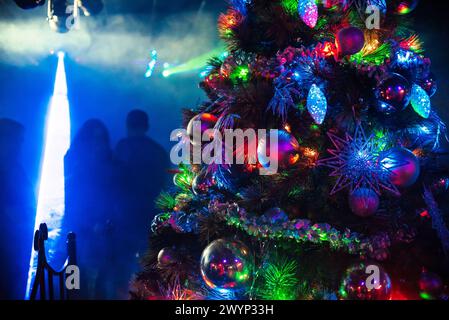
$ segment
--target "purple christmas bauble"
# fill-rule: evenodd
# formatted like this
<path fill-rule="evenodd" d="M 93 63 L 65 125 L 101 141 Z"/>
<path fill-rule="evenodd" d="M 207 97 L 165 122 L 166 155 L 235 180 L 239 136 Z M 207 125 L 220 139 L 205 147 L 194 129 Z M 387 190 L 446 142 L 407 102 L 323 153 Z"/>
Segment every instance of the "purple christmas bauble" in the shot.
<path fill-rule="evenodd" d="M 401 111 L 403 110 L 409 105 L 411 97 L 411 87 L 409 81 L 405 78 L 399 74 L 393 73 L 381 81 L 375 90 L 375 95 L 378 100 L 378 110 L 386 114 L 389 114 Z"/>
<path fill-rule="evenodd" d="M 271 134 L 267 134 L 267 136 L 260 139 L 258 143 L 257 153 L 258 155 L 258 160 L 261 165 L 266 168 L 270 167 L 275 170 L 278 167 L 284 169 L 288 168 L 292 166 L 298 162 L 299 158 L 299 144 L 296 138 L 289 133 L 283 130 L 277 130 L 277 150 L 271 147 L 275 141 L 270 141 Z M 271 163 L 271 161 L 277 162 L 277 166 L 275 163 Z"/>
<path fill-rule="evenodd" d="M 426 92 L 429 96 L 430 97 L 432 97 L 436 92 L 438 88 L 437 81 L 433 73 L 430 73 L 428 76 L 423 79 L 419 79 L 418 82 L 418 83 Z"/>
<path fill-rule="evenodd" d="M 365 263 L 359 263 L 347 269 L 340 286 L 339 295 L 342 300 L 390 300 L 392 289 L 391 280 L 388 274 L 378 265 Z"/>
<path fill-rule="evenodd" d="M 337 33 L 336 40 L 336 45 L 338 49 L 339 55 L 341 57 L 358 53 L 365 45 L 365 41 L 364 32 L 360 29 L 356 27 L 349 27 L 342 29 Z"/>
<path fill-rule="evenodd" d="M 396 14 L 400 15 L 404 15 L 408 14 L 414 10 L 417 6 L 419 2 L 419 0 L 392 0 L 388 5 L 393 11 Z"/>
<path fill-rule="evenodd" d="M 405 188 L 412 186 L 418 179 L 420 174 L 420 162 L 418 158 L 409 150 L 404 148 L 396 147 L 398 148 L 393 148 L 383 153 L 380 158 L 380 161 L 385 168 L 389 170 L 390 174 L 390 180 L 394 185 L 398 187 Z"/>
<path fill-rule="evenodd" d="M 188 124 L 187 129 L 187 134 L 189 137 L 191 143 L 196 146 L 201 144 L 203 134 L 208 130 L 213 129 L 215 125 L 218 120 L 218 118 L 213 115 L 209 113 L 202 113 L 192 118 Z M 209 137 L 210 138 L 214 137 L 212 133 Z"/>
<path fill-rule="evenodd" d="M 167 248 L 164 248 L 159 251 L 157 259 L 159 268 L 160 267 L 164 267 L 168 266 L 177 262 L 177 255 L 174 249 L 170 247 L 165 247 Z"/>
<path fill-rule="evenodd" d="M 358 188 L 351 193 L 349 197 L 349 204 L 351 209 L 354 214 L 358 216 L 363 218 L 372 216 L 378 210 L 380 201 L 379 197 L 376 192 L 369 188 Z"/>

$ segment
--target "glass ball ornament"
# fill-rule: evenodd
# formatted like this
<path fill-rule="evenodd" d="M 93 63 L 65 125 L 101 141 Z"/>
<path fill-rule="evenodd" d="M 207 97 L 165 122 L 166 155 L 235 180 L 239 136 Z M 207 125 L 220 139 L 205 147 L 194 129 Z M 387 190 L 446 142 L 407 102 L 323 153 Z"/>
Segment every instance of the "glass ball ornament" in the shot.
<path fill-rule="evenodd" d="M 187 129 L 187 134 L 192 145 L 196 146 L 201 145 L 203 135 L 205 132 L 214 128 L 218 119 L 217 117 L 209 113 L 202 113 L 192 118 L 188 124 Z M 209 137 L 211 139 L 213 138 L 213 134 L 210 134 Z"/>
<path fill-rule="evenodd" d="M 209 192 L 210 188 L 216 185 L 215 181 L 212 174 L 210 174 L 207 170 L 203 170 L 193 179 L 192 186 L 192 190 L 195 195 L 207 194 Z"/>
<path fill-rule="evenodd" d="M 339 295 L 342 300 L 390 300 L 392 291 L 391 279 L 384 269 L 377 265 L 365 263 L 358 263 L 346 270 L 340 286 Z"/>
<path fill-rule="evenodd" d="M 395 14 L 400 15 L 405 15 L 410 13 L 414 10 L 415 10 L 419 2 L 419 0 L 392 0 L 390 5 L 390 3 L 387 5 L 390 6 Z"/>
<path fill-rule="evenodd" d="M 336 44 L 340 57 L 348 56 L 349 55 L 353 55 L 361 51 L 365 44 L 365 39 L 364 32 L 359 28 L 353 26 L 341 29 L 337 34 L 336 39 Z"/>
<path fill-rule="evenodd" d="M 403 188 L 411 187 L 418 179 L 420 175 L 420 162 L 418 158 L 409 150 L 405 148 L 397 147 L 398 148 L 393 148 L 381 154 L 380 159 L 381 164 L 382 163 L 383 167 L 389 170 L 390 180 L 395 186 Z"/>
<path fill-rule="evenodd" d="M 378 110 L 383 113 L 390 114 L 402 111 L 409 105 L 411 97 L 411 86 L 408 80 L 399 74 L 393 73 L 386 77 L 380 82 L 375 90 L 375 95 L 378 101 Z"/>
<path fill-rule="evenodd" d="M 230 240 L 220 239 L 214 241 L 207 246 L 202 253 L 200 265 L 202 278 L 208 287 L 212 289 L 216 289 L 220 291 L 231 291 L 235 292 L 245 288 L 251 281 L 254 270 L 254 260 L 249 248 L 241 242 L 236 240 Z"/>
<path fill-rule="evenodd" d="M 349 204 L 351 209 L 354 214 L 360 217 L 364 218 L 369 217 L 375 214 L 378 210 L 380 201 L 379 197 L 376 192 L 369 188 L 358 188 L 352 192 L 349 196 Z"/>
<path fill-rule="evenodd" d="M 171 247 L 167 247 L 160 250 L 157 257 L 158 265 L 160 267 L 166 267 L 173 264 L 177 262 L 177 254 L 173 248 Z"/>
<path fill-rule="evenodd" d="M 261 165 L 266 168 L 272 167 L 270 168 L 276 169 L 276 164 L 271 163 L 272 159 L 277 162 L 278 167 L 284 169 L 291 167 L 296 164 L 299 160 L 300 156 L 299 152 L 300 152 L 299 144 L 296 138 L 289 133 L 283 130 L 278 130 L 277 133 L 278 146 L 277 150 L 271 148 L 271 144 L 275 142 L 270 140 L 270 133 L 266 137 L 262 137 L 259 141 L 257 150 L 258 160 Z"/>
<path fill-rule="evenodd" d="M 28 9 L 32 9 L 45 4 L 45 0 L 14 0 L 15 3 L 21 8 L 26 10 Z"/>
<path fill-rule="evenodd" d="M 322 0 L 322 5 L 325 9 L 334 11 L 341 12 L 347 11 L 348 7 L 349 9 L 349 4 L 347 1 L 335 0 Z"/>
<path fill-rule="evenodd" d="M 424 299 L 428 300 L 433 299 L 438 299 L 443 292 L 443 283 L 441 278 L 437 274 L 430 272 L 423 272 L 420 277 L 418 285 L 419 285 L 420 295 Z"/>

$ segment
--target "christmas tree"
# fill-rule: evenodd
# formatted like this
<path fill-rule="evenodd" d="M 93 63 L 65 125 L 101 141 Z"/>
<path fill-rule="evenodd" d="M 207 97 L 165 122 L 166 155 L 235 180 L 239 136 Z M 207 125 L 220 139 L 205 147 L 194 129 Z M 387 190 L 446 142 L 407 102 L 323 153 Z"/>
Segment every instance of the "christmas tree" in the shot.
<path fill-rule="evenodd" d="M 420 38 L 411 28 L 410 13 L 419 4 L 416 0 L 229 0 L 229 9 L 218 18 L 218 32 L 228 47 L 226 55 L 211 58 L 206 75 L 200 85 L 209 98 L 194 110 L 184 111 L 186 134 L 179 143 L 191 152 L 174 174 L 174 187 L 161 194 L 157 202 L 160 212 L 152 222 L 149 251 L 144 263 L 144 269 L 133 282 L 132 293 L 134 299 L 250 299 L 273 300 L 328 299 L 384 300 L 391 299 L 444 299 L 449 276 L 448 267 L 449 239 L 444 203 L 449 184 L 448 165 L 443 150 L 446 128 L 430 101 L 438 88 Z M 226 134 L 237 129 L 248 133 L 239 147 L 223 141 Z M 195 161 L 197 151 L 210 153 L 211 162 Z M 235 162 L 217 161 L 225 154 Z M 209 142 L 201 143 L 205 136 Z"/>

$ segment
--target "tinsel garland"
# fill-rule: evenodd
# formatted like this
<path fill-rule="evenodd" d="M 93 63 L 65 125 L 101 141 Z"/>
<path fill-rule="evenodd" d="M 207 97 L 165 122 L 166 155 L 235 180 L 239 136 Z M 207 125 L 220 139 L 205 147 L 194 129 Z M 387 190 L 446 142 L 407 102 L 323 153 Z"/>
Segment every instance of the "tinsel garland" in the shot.
<path fill-rule="evenodd" d="M 192 233 L 197 234 L 199 231 L 199 219 L 201 215 L 212 215 L 217 219 L 224 222 L 229 226 L 236 228 L 259 240 L 294 241 L 299 244 L 307 243 L 316 244 L 328 243 L 332 250 L 342 250 L 352 255 L 368 256 L 375 258 L 379 250 L 388 250 L 392 242 L 390 235 L 384 233 L 371 237 L 367 237 L 347 229 L 343 232 L 339 231 L 330 225 L 325 223 L 313 223 L 309 220 L 303 219 L 298 219 L 281 222 L 272 222 L 264 216 L 259 217 L 249 214 L 235 203 L 223 203 L 216 199 L 212 199 L 207 210 L 203 212 L 189 213 L 175 211 L 170 214 L 161 214 L 155 217 L 152 226 L 152 231 L 156 233 L 165 228 L 170 227 L 177 232 L 184 233 Z"/>

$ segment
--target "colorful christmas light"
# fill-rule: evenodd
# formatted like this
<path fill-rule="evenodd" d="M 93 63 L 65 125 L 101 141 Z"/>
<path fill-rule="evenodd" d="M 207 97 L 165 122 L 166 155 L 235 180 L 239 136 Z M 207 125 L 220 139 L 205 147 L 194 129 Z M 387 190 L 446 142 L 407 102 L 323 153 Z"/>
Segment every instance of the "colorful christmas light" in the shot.
<path fill-rule="evenodd" d="M 158 60 L 158 55 L 156 50 L 152 50 L 151 53 L 151 59 L 149 63 L 148 62 L 147 70 L 145 74 L 146 79 L 151 77 L 156 66 L 156 64 Z"/>
<path fill-rule="evenodd" d="M 298 12 L 302 20 L 305 24 L 311 28 L 313 28 L 316 26 L 318 19 L 318 8 L 315 0 L 300 0 L 298 6 Z"/>

